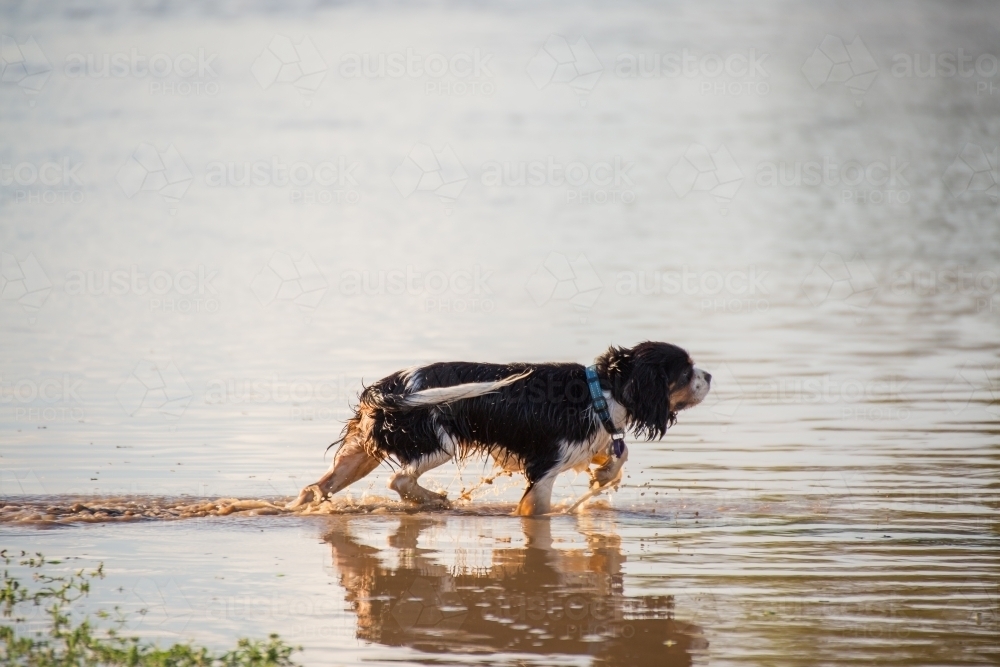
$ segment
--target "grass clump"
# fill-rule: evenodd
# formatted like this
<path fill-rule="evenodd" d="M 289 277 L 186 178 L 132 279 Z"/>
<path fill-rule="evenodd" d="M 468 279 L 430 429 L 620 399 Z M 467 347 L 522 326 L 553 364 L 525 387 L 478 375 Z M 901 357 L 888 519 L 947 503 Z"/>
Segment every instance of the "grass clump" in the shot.
<path fill-rule="evenodd" d="M 101 628 L 88 617 L 77 623 L 70 618 L 70 606 L 90 593 L 91 583 L 104 578 L 103 564 L 88 572 L 83 569 L 69 574 L 55 575 L 45 573 L 45 566 L 61 562 L 47 559 L 40 553 L 32 555 L 22 552 L 19 564 L 33 570 L 31 585 L 26 585 L 7 570 L 14 559 L 3 549 L 0 554 L 4 567 L 0 599 L 0 666 L 19 667 L 291 667 L 295 665 L 290 656 L 300 648 L 289 646 L 274 633 L 266 640 L 239 639 L 235 648 L 220 653 L 189 643 L 177 644 L 164 648 L 147 640 L 122 634 L 114 628 Z M 46 621 L 42 628 L 19 632 L 17 626 L 27 620 L 18 614 L 28 605 L 45 606 Z M 113 623 L 120 628 L 126 620 L 117 608 Z M 96 614 L 101 619 L 111 619 L 111 614 L 102 611 Z"/>

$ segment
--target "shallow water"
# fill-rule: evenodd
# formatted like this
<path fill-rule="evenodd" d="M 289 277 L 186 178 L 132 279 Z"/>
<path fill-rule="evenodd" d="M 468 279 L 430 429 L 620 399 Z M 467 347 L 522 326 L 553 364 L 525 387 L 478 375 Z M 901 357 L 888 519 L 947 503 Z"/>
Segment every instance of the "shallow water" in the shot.
<path fill-rule="evenodd" d="M 222 517 L 166 522 L 103 524 L 52 531 L 7 528 L 8 541 L 64 560 L 64 568 L 105 564 L 108 575 L 89 604 L 92 609 L 116 606 L 133 615 L 127 629 L 163 639 L 190 638 L 221 646 L 231 636 L 276 631 L 303 647 L 307 664 L 397 661 L 425 664 L 478 662 L 688 664 L 694 662 L 807 663 L 820 654 L 831 663 L 873 661 L 906 664 L 989 662 L 996 659 L 996 589 L 988 587 L 995 563 L 987 553 L 994 543 L 979 516 L 964 509 L 958 499 L 938 498 L 936 511 L 894 510 L 893 503 L 859 497 L 803 501 L 771 499 L 726 508 L 693 501 L 663 503 L 657 514 L 597 506 L 575 516 L 527 519 L 483 513 L 386 511 L 385 502 L 327 517 Z"/>
<path fill-rule="evenodd" d="M 0 87 L 0 163 L 80 163 L 64 200 L 43 201 L 64 186 L 0 184 L 0 315 L 0 542 L 3 548 L 43 552 L 73 567 L 104 561 L 108 579 L 88 603 L 138 611 L 131 628 L 166 641 L 194 639 L 218 646 L 275 631 L 304 646 L 305 664 L 598 663 L 996 663 L 1000 616 L 1000 370 L 1000 233 L 995 192 L 1000 76 L 989 72 L 1000 16 L 989 3 L 845 3 L 834 6 L 784 4 L 478 5 L 464 8 L 297 4 L 280 10 L 106 5 L 0 8 L 0 32 L 23 45 L 33 36 L 53 69 L 36 94 L 9 80 Z M 623 486 L 574 514 L 529 521 L 508 516 L 522 489 L 520 478 L 479 485 L 492 470 L 479 461 L 437 469 L 424 478 L 456 502 L 450 511 L 416 512 L 390 499 L 382 469 L 310 516 L 275 507 L 318 477 L 361 384 L 407 366 L 443 359 L 589 362 L 606 347 L 645 339 L 680 343 L 713 375 L 713 392 L 657 443 L 632 442 Z M 345 57 L 401 53 L 492 55 L 481 77 L 349 77 L 340 69 Z M 132 53 L 216 55 L 204 77 L 70 76 L 74 56 Z M 311 39 L 328 69 L 314 93 L 255 79 L 251 67 L 275 35 Z M 550 33 L 586 41 L 605 68 L 593 87 L 534 83 L 526 71 Z M 456 198 L 402 190 L 392 176 L 418 143 L 453 150 L 469 178 Z M 129 194 L 118 175 L 141 143 L 179 152 L 191 178 L 178 200 L 151 190 Z M 836 80 L 813 87 L 802 69 L 826 37 L 863 40 L 878 73 L 852 90 Z M 625 168 L 620 185 L 494 185 L 490 170 L 549 161 Z M 346 166 L 352 177 L 333 185 L 237 185 L 244 162 Z M 619 57 L 685 53 L 698 58 L 693 75 L 622 76 Z M 919 55 L 919 71 L 960 50 L 983 60 L 970 76 L 906 74 L 893 66 Z M 757 76 L 708 76 L 702 68 L 732 55 L 763 58 Z M 556 487 L 557 508 L 566 508 L 586 490 L 586 476 L 567 474 Z M 692 190 L 685 179 L 705 155 L 713 153 L 711 174 Z M 839 182 L 808 183 L 805 170 L 833 164 Z M 142 286 L 155 273 L 171 279 L 162 295 Z M 101 287 L 117 269 L 129 275 L 124 290 Z M 237 165 L 232 180 L 213 181 L 217 163 Z M 733 178 L 716 196 L 697 188 Z M 412 282 L 390 290 L 392 271 Z M 275 275 L 293 276 L 274 292 Z"/>

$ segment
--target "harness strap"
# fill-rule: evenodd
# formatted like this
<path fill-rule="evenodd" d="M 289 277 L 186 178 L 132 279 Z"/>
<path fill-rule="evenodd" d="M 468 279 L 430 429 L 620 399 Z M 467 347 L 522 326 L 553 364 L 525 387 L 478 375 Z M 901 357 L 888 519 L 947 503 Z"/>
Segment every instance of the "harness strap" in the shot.
<path fill-rule="evenodd" d="M 610 412 L 600 384 L 600 379 L 598 375 L 596 365 L 586 367 L 586 377 L 592 401 L 593 407 L 606 431 L 612 435 L 612 451 L 616 458 L 620 458 L 625 449 L 624 432 L 616 427 L 611 418 Z"/>

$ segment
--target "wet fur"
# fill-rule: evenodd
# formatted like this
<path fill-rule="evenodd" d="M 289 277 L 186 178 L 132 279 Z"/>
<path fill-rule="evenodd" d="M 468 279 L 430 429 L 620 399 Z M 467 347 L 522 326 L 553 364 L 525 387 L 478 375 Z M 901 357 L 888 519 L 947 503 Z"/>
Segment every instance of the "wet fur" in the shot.
<path fill-rule="evenodd" d="M 447 500 L 416 485 L 418 475 L 448 459 L 461 459 L 476 455 L 490 455 L 504 468 L 524 472 L 529 486 L 518 512 L 531 514 L 548 512 L 548 497 L 555 474 L 605 456 L 609 437 L 593 410 L 583 365 L 574 363 L 510 363 L 442 362 L 391 374 L 362 390 L 355 416 L 347 423 L 341 438 L 332 445 L 341 445 L 330 473 L 314 486 L 325 495 L 324 481 L 331 477 L 343 457 L 338 485 L 355 476 L 347 467 L 354 465 L 361 477 L 378 463 L 386 462 L 400 471 L 389 485 L 409 501 L 424 502 Z M 661 438 L 675 421 L 677 412 L 698 402 L 707 391 L 711 376 L 697 371 L 704 384 L 702 397 L 695 396 L 696 372 L 686 351 L 667 343 L 645 342 L 631 348 L 612 347 L 595 361 L 615 421 L 642 439 Z M 540 483 L 539 498 L 533 498 L 532 491 Z"/>

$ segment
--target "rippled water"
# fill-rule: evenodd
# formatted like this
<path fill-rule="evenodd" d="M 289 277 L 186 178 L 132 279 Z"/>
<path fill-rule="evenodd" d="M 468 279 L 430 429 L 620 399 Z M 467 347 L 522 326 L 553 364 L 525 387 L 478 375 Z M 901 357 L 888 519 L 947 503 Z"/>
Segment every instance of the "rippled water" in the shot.
<path fill-rule="evenodd" d="M 129 626 L 144 635 L 228 645 L 234 637 L 278 632 L 304 647 L 305 664 L 389 663 L 995 663 L 998 659 L 1000 416 L 1000 240 L 996 196 L 1000 75 L 991 73 L 1000 15 L 989 3 L 763 4 L 394 6 L 310 5 L 237 11 L 228 7 L 8 6 L 0 10 L 0 30 L 25 54 L 32 36 L 52 68 L 36 94 L 13 69 L 0 90 L 0 162 L 6 165 L 80 164 L 61 184 L 0 184 L 0 342 L 0 543 L 65 559 L 65 568 L 104 561 L 108 579 L 88 604 L 140 611 Z M 491 470 L 478 461 L 429 473 L 429 486 L 472 497 L 443 512 L 413 512 L 389 498 L 380 469 L 316 515 L 289 514 L 271 506 L 317 478 L 329 464 L 323 454 L 362 383 L 411 365 L 445 359 L 589 362 L 606 347 L 647 339 L 677 342 L 713 375 L 713 392 L 660 442 L 632 444 L 623 487 L 574 514 L 530 521 L 507 516 L 520 494 L 521 479 L 478 485 Z M 346 76 L 343 62 L 405 52 L 490 57 L 479 77 Z M 215 56 L 204 76 L 76 76 L 69 63 L 130 52 Z M 312 94 L 252 72 L 275 35 L 312 40 L 327 72 Z M 418 144 L 454 152 L 468 180 L 455 197 L 413 192 L 395 174 Z M 172 143 L 190 174 L 179 200 L 155 191 L 131 192 L 123 167 L 144 142 L 165 156 Z M 595 84 L 531 80 L 550 34 L 586 42 L 604 68 Z M 503 185 L 503 172 L 534 161 L 624 171 L 618 183 Z M 243 163 L 346 168 L 335 184 L 238 186 Z M 822 67 L 855 40 L 851 89 Z M 563 509 L 586 490 L 586 477 L 566 475 L 554 494 Z M 709 74 L 733 55 L 759 62 L 755 75 Z M 668 72 L 666 54 L 694 57 L 691 74 Z M 626 76 L 630 55 L 651 75 Z M 961 54 L 967 76 L 947 72 Z"/>

